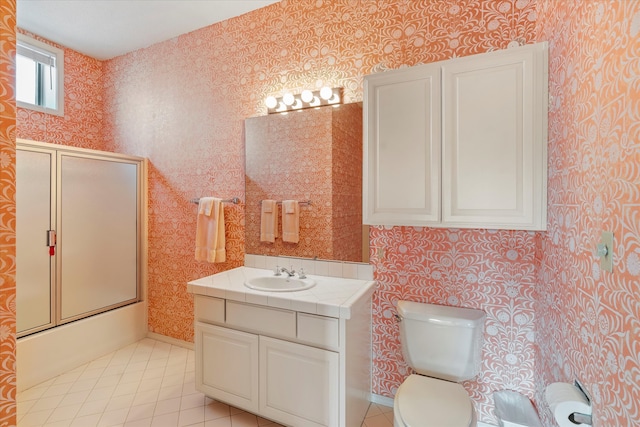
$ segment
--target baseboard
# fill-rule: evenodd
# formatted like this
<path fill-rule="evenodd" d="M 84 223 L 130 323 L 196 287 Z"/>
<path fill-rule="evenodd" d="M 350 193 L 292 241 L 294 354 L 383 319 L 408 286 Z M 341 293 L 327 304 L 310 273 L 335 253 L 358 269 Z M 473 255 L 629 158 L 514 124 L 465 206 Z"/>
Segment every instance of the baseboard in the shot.
<path fill-rule="evenodd" d="M 153 339 L 162 342 L 192 350 L 194 350 L 194 343 L 189 342 L 170 337 L 155 333 L 151 332 L 147 332 L 147 338 Z"/>
<path fill-rule="evenodd" d="M 379 395 L 372 393 L 370 396 L 370 402 L 389 407 L 393 407 L 394 403 L 393 402 L 393 398 L 391 398 Z"/>

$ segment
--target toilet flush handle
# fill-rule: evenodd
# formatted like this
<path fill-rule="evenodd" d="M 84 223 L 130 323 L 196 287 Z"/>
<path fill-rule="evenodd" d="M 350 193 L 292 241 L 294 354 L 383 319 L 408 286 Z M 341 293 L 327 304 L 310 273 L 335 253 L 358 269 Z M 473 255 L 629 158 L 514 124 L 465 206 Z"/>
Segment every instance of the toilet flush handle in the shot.
<path fill-rule="evenodd" d="M 394 314 L 394 316 L 397 322 L 400 323 L 402 321 L 402 317 L 400 315 L 396 314 Z"/>

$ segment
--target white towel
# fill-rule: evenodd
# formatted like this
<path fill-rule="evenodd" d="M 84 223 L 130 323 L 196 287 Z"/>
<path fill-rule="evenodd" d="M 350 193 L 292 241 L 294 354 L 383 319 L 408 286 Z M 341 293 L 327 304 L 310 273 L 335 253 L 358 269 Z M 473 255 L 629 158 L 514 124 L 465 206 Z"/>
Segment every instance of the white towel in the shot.
<path fill-rule="evenodd" d="M 299 202 L 296 200 L 285 200 L 281 203 L 283 207 L 282 212 L 282 238 L 284 242 L 297 243 L 299 242 Z"/>
<path fill-rule="evenodd" d="M 224 206 L 221 199 L 210 197 L 204 197 L 199 200 L 197 219 L 195 258 L 198 261 L 206 261 L 212 263 L 216 263 L 225 262 L 226 258 L 225 241 Z"/>
<path fill-rule="evenodd" d="M 261 219 L 260 240 L 263 242 L 268 242 L 273 243 L 278 236 L 278 228 L 277 205 L 276 200 L 262 200 L 261 209 Z"/>

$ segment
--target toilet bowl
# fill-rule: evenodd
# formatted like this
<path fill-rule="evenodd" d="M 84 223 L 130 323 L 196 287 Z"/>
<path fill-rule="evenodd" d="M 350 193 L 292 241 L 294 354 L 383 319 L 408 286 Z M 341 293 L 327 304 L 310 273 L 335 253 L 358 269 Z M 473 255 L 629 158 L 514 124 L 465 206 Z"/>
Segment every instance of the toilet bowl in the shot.
<path fill-rule="evenodd" d="M 459 384 L 443 380 L 412 374 L 402 384 L 397 391 L 394 400 L 394 427 L 477 427 L 477 419 L 472 402 L 465 389 Z"/>
<path fill-rule="evenodd" d="M 417 373 L 408 376 L 398 389 L 394 398 L 394 427 L 477 427 L 477 420 L 472 400 L 460 382 L 471 379 L 477 375 L 480 369 L 482 343 L 486 314 L 480 310 L 444 306 L 404 301 L 398 301 L 398 317 L 400 321 L 400 339 L 404 360 Z"/>

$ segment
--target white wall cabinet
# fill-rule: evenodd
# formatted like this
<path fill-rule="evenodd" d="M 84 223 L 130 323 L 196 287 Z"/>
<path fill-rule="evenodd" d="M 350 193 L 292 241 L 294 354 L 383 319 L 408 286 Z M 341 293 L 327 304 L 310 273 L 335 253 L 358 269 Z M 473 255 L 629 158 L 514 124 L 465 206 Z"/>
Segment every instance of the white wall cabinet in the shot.
<path fill-rule="evenodd" d="M 364 99 L 365 116 L 364 185 L 364 223 L 374 225 L 411 225 L 437 227 L 540 230 L 546 229 L 547 96 L 548 86 L 547 43 L 539 43 L 366 76 Z"/>
<path fill-rule="evenodd" d="M 208 396 L 288 426 L 303 427 L 360 427 L 368 408 L 370 392 L 371 332 L 370 320 L 371 298 L 365 299 L 353 307 L 351 319 L 329 317 L 199 295 L 195 295 L 195 314 L 196 388 Z"/>

